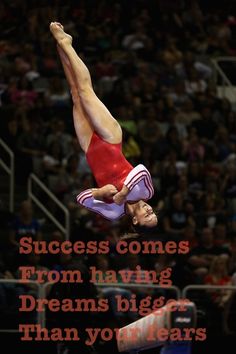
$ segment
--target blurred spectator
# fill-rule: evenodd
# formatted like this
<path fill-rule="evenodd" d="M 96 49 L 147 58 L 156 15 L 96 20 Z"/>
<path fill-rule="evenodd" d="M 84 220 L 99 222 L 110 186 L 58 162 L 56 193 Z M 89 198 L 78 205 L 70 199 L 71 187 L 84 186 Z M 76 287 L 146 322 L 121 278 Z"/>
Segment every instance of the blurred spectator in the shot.
<path fill-rule="evenodd" d="M 196 228 L 190 225 L 185 228 L 184 233 L 183 239 L 187 241 L 188 241 L 189 248 L 190 252 L 194 249 L 199 245 L 199 241 L 197 235 L 197 233 Z"/>
<path fill-rule="evenodd" d="M 47 153 L 44 155 L 42 160 L 43 168 L 45 179 L 51 189 L 55 189 L 56 179 L 57 181 L 57 175 L 61 172 L 63 165 L 62 167 L 62 162 L 63 158 L 61 146 L 59 142 L 55 141 L 54 141 L 49 145 Z"/>
<path fill-rule="evenodd" d="M 228 275 L 227 264 L 228 258 L 223 255 L 214 258 L 211 262 L 209 270 L 205 278 L 204 277 L 204 282 L 205 284 L 214 285 L 231 285 L 232 283 L 231 277 Z M 231 293 L 230 289 L 225 291 L 215 291 L 211 296 L 212 299 L 215 304 L 220 307 L 224 307 L 225 303 L 229 300 Z"/>
<path fill-rule="evenodd" d="M 191 200 L 188 187 L 188 183 L 187 176 L 185 175 L 180 175 L 178 179 L 176 191 L 176 193 L 179 193 L 182 197 L 185 203 L 186 202 Z"/>
<path fill-rule="evenodd" d="M 138 50 L 146 47 L 148 43 L 149 39 L 145 32 L 146 32 L 145 29 L 144 25 L 140 22 L 133 23 L 133 29 L 132 33 L 128 34 L 124 37 L 122 41 L 122 46 L 123 44 L 124 48 L 134 50 Z"/>
<path fill-rule="evenodd" d="M 45 282 L 46 283 L 48 279 L 46 273 L 50 270 L 44 266 L 41 265 L 41 259 L 40 255 L 33 252 L 32 252 L 26 256 L 24 261 L 22 265 L 26 267 L 31 267 L 31 269 L 34 268 L 34 274 L 31 274 L 31 276 L 27 278 L 31 281 L 38 281 L 37 271 L 42 271 L 47 272 L 42 276 L 43 282 Z M 38 293 L 38 287 L 34 285 L 36 284 L 31 283 L 27 285 L 28 292 L 36 297 L 37 297 Z M 21 271 L 19 266 L 15 274 L 16 279 L 22 279 L 22 276 Z"/>
<path fill-rule="evenodd" d="M 94 353 L 93 345 L 91 348 L 85 344 L 87 337 L 85 329 L 90 326 L 95 327 L 101 325 L 101 321 L 105 321 L 105 317 L 94 311 L 75 311 L 77 312 L 69 311 L 65 312 L 65 311 L 60 310 L 55 313 L 46 310 L 47 328 L 53 328 L 56 326 L 62 329 L 66 327 L 78 328 L 80 341 L 68 341 L 64 344 L 66 349 L 69 354 L 75 354 L 79 351 L 85 353 Z M 49 299 L 58 299 L 61 303 L 65 299 L 70 299 L 73 305 L 75 304 L 77 299 L 94 299 L 95 303 L 98 304 L 99 294 L 94 284 L 90 282 L 90 276 L 88 268 L 82 260 L 77 261 L 72 259 L 71 255 L 64 255 L 66 254 L 60 256 L 62 261 L 59 267 L 55 268 L 59 271 L 63 269 L 73 271 L 80 271 L 83 282 L 81 283 L 63 283 L 59 282 L 52 285 L 49 293 L 47 297 Z"/>
<path fill-rule="evenodd" d="M 162 135 L 158 124 L 156 118 L 156 114 L 154 108 L 150 107 L 147 107 L 144 112 L 145 118 L 140 120 L 138 128 L 140 139 L 141 137 L 142 143 L 147 143 L 153 146 L 155 146 L 159 141 L 162 137 Z"/>
<path fill-rule="evenodd" d="M 198 161 L 203 161 L 205 156 L 205 150 L 204 146 L 200 141 L 195 129 L 191 129 L 187 140 L 183 147 L 184 151 L 184 155 L 186 156 L 187 161 L 191 163 L 191 162 Z"/>
<path fill-rule="evenodd" d="M 55 264 L 58 264 L 60 257 L 60 253 L 58 253 L 54 254 L 48 253 L 40 256 L 40 264 L 44 266 L 49 269 L 53 268 Z M 65 236 L 61 231 L 57 229 L 53 229 L 51 232 L 47 233 L 46 238 L 44 234 L 44 240 L 48 241 L 46 242 L 56 241 L 60 244 L 65 240 Z"/>
<path fill-rule="evenodd" d="M 19 242 L 22 237 L 32 237 L 33 240 L 41 240 L 42 236 L 40 230 L 40 226 L 38 220 L 34 218 L 34 212 L 32 204 L 29 200 L 26 200 L 22 202 L 20 207 L 19 214 L 12 223 L 9 238 L 10 244 L 13 246 L 19 246 Z"/>
<path fill-rule="evenodd" d="M 221 189 L 223 194 L 226 199 L 228 207 L 229 212 L 232 213 L 236 213 L 236 168 L 234 165 L 227 170 L 221 185 Z"/>
<path fill-rule="evenodd" d="M 202 279 L 207 273 L 212 262 L 215 257 L 221 255 L 225 255 L 228 259 L 230 255 L 230 250 L 220 245 L 214 245 L 214 235 L 212 229 L 208 228 L 204 228 L 200 234 L 200 238 L 199 245 L 193 248 L 189 256 L 188 262 L 190 265 L 193 271 L 201 281 Z"/>
<path fill-rule="evenodd" d="M 66 166 L 71 156 L 77 155 L 78 159 L 78 166 L 77 168 L 79 173 L 83 175 L 84 174 L 92 173 L 86 159 L 86 157 L 82 150 L 76 137 L 72 137 L 70 143 L 68 147 L 68 151 L 67 155 L 63 158 L 63 166 Z"/>
<path fill-rule="evenodd" d="M 204 93 L 205 92 L 207 88 L 207 84 L 205 80 L 199 78 L 196 69 L 192 68 L 191 68 L 188 73 L 187 79 L 185 81 L 185 90 L 186 92 L 190 97 L 196 95 L 200 93 Z"/>
<path fill-rule="evenodd" d="M 70 96 L 68 90 L 69 89 L 66 89 L 64 82 L 60 77 L 54 76 L 56 77 L 51 78 L 48 92 L 47 92 L 50 104 L 54 107 L 59 107 L 68 106 L 70 102 Z"/>
<path fill-rule="evenodd" d="M 65 197 L 68 200 L 72 195 L 76 195 L 75 196 L 79 194 L 79 187 L 81 183 L 81 180 L 82 176 L 78 169 L 79 163 L 79 155 L 75 154 L 73 154 L 68 158 L 66 168 L 61 171 L 58 175 L 58 178 L 54 190 L 56 195 L 63 201 Z"/>
<path fill-rule="evenodd" d="M 204 283 L 208 285 L 232 285 L 232 280 L 228 273 L 227 264 L 228 258 L 223 255 L 214 258 L 211 263 L 208 273 L 204 279 Z M 212 301 L 216 308 L 220 312 L 222 316 L 222 328 L 225 334 L 231 333 L 229 326 L 229 310 L 233 294 L 232 290 L 209 290 Z"/>
<path fill-rule="evenodd" d="M 193 120 L 192 126 L 197 129 L 196 130 L 199 137 L 202 138 L 202 142 L 205 139 L 213 140 L 216 130 L 217 126 L 215 122 L 212 119 L 212 109 L 208 106 L 203 106 L 200 111 L 201 115 L 201 118 L 194 121 Z"/>
<path fill-rule="evenodd" d="M 19 181 L 25 182 L 30 172 L 34 171 L 35 167 L 40 163 L 45 150 L 45 144 L 41 130 L 39 121 L 35 120 L 34 117 L 28 117 L 30 118 L 25 120 L 23 128 L 23 133 L 19 137 L 17 141 L 18 154 L 17 169 L 17 177 Z"/>
<path fill-rule="evenodd" d="M 16 153 L 17 151 L 17 143 L 20 133 L 19 124 L 16 118 L 12 118 L 8 120 L 7 125 L 7 130 L 4 136 L 4 140 L 11 150 Z"/>
<path fill-rule="evenodd" d="M 25 78 L 21 78 L 21 79 L 18 83 L 16 88 L 13 93 L 12 91 L 11 97 L 11 101 L 13 104 L 20 105 L 24 103 L 25 104 L 30 107 L 33 107 L 35 102 L 37 98 L 37 94 L 34 90 L 32 84 Z"/>
<path fill-rule="evenodd" d="M 140 279 L 144 279 L 144 283 L 146 284 L 152 282 L 150 281 L 152 280 L 148 281 L 147 270 L 146 271 L 141 263 L 140 255 L 136 254 L 127 254 L 125 261 L 125 268 L 121 269 L 122 270 L 133 271 L 135 272 L 131 275 L 130 282 L 131 283 L 136 283 L 137 276 Z M 137 295 L 137 299 L 139 300 L 143 297 L 148 295 L 152 295 L 153 289 L 149 288 L 145 288 L 140 286 L 140 287 L 131 288 L 127 287 L 131 292 L 136 294 Z M 140 266 L 140 270 L 138 267 L 138 269 L 135 267 Z"/>
<path fill-rule="evenodd" d="M 103 287 L 100 289 L 101 293 L 101 295 L 109 300 L 109 304 L 113 315 L 118 322 L 119 323 L 116 324 L 121 325 L 126 322 L 128 318 L 129 319 L 133 321 L 137 319 L 137 314 L 130 311 L 125 312 L 119 311 L 117 309 L 117 303 L 116 296 L 118 295 L 122 298 L 124 298 L 130 300 L 131 298 L 132 292 L 129 290 L 125 288 L 119 287 L 119 285 L 116 287 Z M 108 256 L 104 255 L 97 255 L 96 260 L 96 269 L 100 271 L 102 271 L 104 278 L 102 279 L 106 279 L 107 275 L 111 269 Z M 122 282 L 119 280 L 119 276 L 117 276 L 118 280 L 118 282 Z M 97 282 L 99 283 L 99 278 L 98 276 Z"/>
<path fill-rule="evenodd" d="M 224 247 L 225 248 L 229 249 L 230 243 L 229 245 L 229 240 L 227 236 L 227 227 L 226 223 L 222 222 L 218 222 L 215 226 L 214 231 L 215 237 L 215 245 Z"/>
<path fill-rule="evenodd" d="M 52 145 L 52 143 L 56 143 L 60 145 L 62 156 L 65 157 L 70 154 L 71 145 L 72 141 L 72 137 L 66 130 L 65 123 L 63 119 L 57 118 L 58 119 L 53 119 L 51 125 L 51 132 L 47 137 L 47 145 L 48 147 Z"/>
<path fill-rule="evenodd" d="M 218 199 L 209 194 L 206 194 L 203 200 L 203 207 L 200 211 L 198 215 L 198 220 L 199 224 L 201 227 L 205 227 L 214 228 L 217 222 L 218 222 L 225 219 L 224 216 L 223 208 L 224 204 L 222 199 L 216 200 Z"/>
<path fill-rule="evenodd" d="M 199 61 L 195 60 L 194 53 L 190 51 L 188 51 L 184 54 L 183 61 L 176 65 L 175 70 L 176 68 L 177 75 L 182 79 L 187 79 L 189 73 L 191 76 L 191 70 L 193 74 L 193 70 L 195 72 L 194 76 L 199 78 L 200 79 L 208 79 L 210 78 L 212 74 L 212 70 L 210 66 Z"/>
<path fill-rule="evenodd" d="M 215 137 L 215 143 L 217 147 L 217 155 L 218 161 L 222 161 L 226 159 L 233 151 L 233 147 L 229 139 L 229 133 L 227 129 L 224 126 L 220 125 L 222 126 L 218 126 Z"/>
<path fill-rule="evenodd" d="M 178 192 L 179 193 L 174 193 L 171 198 L 171 203 L 169 208 L 163 220 L 164 227 L 164 231 L 170 236 L 182 236 L 184 232 L 184 230 L 187 225 L 191 225 L 194 226 L 195 224 L 194 219 L 190 216 L 188 216 L 186 208 L 185 208 L 183 199 L 182 195 Z"/>
<path fill-rule="evenodd" d="M 175 164 L 172 163 L 168 165 L 162 170 L 164 170 L 161 177 L 161 189 L 164 196 L 165 194 L 165 198 L 167 193 L 169 194 L 177 188 L 177 182 L 178 178 L 177 169 L 175 165 Z"/>

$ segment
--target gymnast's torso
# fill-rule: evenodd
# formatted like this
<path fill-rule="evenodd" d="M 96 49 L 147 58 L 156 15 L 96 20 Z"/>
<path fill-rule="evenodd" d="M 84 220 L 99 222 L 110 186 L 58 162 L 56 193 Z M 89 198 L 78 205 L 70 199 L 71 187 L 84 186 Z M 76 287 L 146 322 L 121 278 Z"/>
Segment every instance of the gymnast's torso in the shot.
<path fill-rule="evenodd" d="M 122 152 L 122 143 L 116 144 L 112 144 L 107 142 L 103 140 L 94 132 L 92 136 L 91 140 L 86 156 L 87 160 L 95 179 L 99 188 L 105 185 L 110 184 L 114 185 L 119 192 L 121 190 L 125 180 L 127 176 L 134 167 L 126 160 Z"/>
<path fill-rule="evenodd" d="M 142 200 L 147 200 L 153 197 L 154 191 L 151 176 L 149 172 L 144 165 L 140 164 L 134 167 L 126 160 L 122 152 L 122 144 L 111 144 L 104 141 L 94 132 L 86 155 L 86 157 L 99 188 L 107 184 L 113 184 L 120 191 L 124 185 L 128 188 L 129 192 L 124 203 L 122 205 L 118 205 L 112 200 L 98 200 L 93 197 L 92 189 L 88 189 L 81 192 L 77 197 L 77 202 L 88 209 L 97 213 L 110 220 L 114 220 L 118 219 L 125 214 L 125 202 L 134 202 Z"/>

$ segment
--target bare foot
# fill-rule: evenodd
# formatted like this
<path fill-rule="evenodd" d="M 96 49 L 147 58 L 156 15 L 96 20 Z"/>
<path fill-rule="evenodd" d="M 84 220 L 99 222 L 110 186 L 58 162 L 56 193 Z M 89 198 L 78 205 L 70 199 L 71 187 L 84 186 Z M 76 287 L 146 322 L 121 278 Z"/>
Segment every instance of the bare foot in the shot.
<path fill-rule="evenodd" d="M 60 23 L 56 22 L 51 22 L 50 25 L 50 30 L 53 36 L 57 42 L 60 47 L 61 45 L 62 49 L 64 46 L 69 44 L 70 46 L 72 43 L 72 37 L 68 34 L 64 32 L 64 28 L 63 27 Z"/>

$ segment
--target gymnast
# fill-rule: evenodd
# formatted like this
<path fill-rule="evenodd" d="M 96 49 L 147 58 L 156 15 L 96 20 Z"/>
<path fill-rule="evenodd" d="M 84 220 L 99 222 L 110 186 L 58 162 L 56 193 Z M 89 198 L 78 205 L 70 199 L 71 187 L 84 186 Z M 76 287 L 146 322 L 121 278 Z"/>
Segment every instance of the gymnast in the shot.
<path fill-rule="evenodd" d="M 77 197 L 77 202 L 88 209 L 101 215 L 107 219 L 112 220 L 118 219 L 124 215 L 130 216 L 133 225 L 136 230 L 141 229 L 153 228 L 158 224 L 158 219 L 152 208 L 146 201 L 150 199 L 153 195 L 154 191 L 151 177 L 149 172 L 144 165 L 140 164 L 134 167 L 126 160 L 122 152 L 122 131 L 120 125 L 96 95 L 93 89 L 91 78 L 88 68 L 77 54 L 72 45 L 72 38 L 69 34 L 65 33 L 62 24 L 53 21 L 50 25 L 50 30 L 57 43 L 57 48 L 59 55 L 71 92 L 73 104 L 73 117 L 76 134 L 81 147 L 85 154 L 89 165 L 99 188 L 94 188 L 88 189 L 80 193 Z"/>

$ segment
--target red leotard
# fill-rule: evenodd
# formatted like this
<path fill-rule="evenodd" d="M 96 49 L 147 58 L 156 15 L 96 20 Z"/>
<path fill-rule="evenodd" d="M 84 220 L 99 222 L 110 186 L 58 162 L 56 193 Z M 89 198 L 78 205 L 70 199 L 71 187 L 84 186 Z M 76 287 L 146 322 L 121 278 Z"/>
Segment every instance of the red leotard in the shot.
<path fill-rule="evenodd" d="M 121 190 L 125 179 L 133 167 L 125 158 L 122 152 L 122 144 L 112 144 L 107 142 L 103 140 L 94 132 L 92 136 L 91 140 L 86 156 L 89 165 L 91 169 L 98 186 L 101 187 L 107 184 L 113 184 L 118 190 Z"/>

